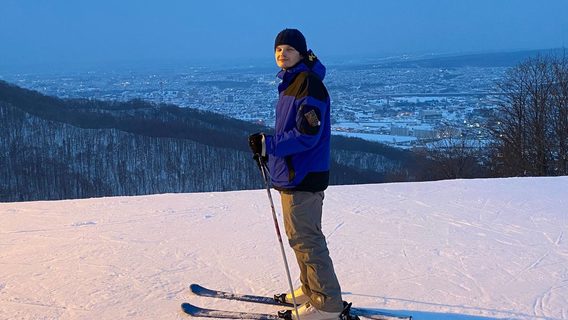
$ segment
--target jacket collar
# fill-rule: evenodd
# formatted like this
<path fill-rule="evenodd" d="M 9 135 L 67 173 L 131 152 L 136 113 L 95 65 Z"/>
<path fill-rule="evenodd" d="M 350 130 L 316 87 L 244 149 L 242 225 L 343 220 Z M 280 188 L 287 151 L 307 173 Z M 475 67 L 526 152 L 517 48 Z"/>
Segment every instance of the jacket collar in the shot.
<path fill-rule="evenodd" d="M 283 68 L 276 76 L 285 82 L 286 82 L 293 78 L 298 74 L 304 71 L 311 71 L 323 81 L 325 77 L 326 73 L 326 69 L 324 65 L 317 59 L 313 64 L 311 68 L 308 67 L 305 62 L 301 61 L 293 67 L 285 70 Z"/>
<path fill-rule="evenodd" d="M 282 69 L 276 76 L 284 81 L 288 80 L 291 77 L 293 77 L 298 74 L 304 71 L 308 71 L 309 70 L 305 63 L 303 62 L 299 62 L 299 63 L 294 66 L 294 67 L 287 69 Z"/>

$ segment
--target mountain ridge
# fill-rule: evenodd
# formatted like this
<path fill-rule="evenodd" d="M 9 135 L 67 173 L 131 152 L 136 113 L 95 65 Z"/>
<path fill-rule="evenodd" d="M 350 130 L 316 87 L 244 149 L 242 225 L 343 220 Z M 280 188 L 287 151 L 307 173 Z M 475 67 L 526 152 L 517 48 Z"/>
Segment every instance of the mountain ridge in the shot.
<path fill-rule="evenodd" d="M 84 99 L 63 99 L 47 96 L 0 80 L 0 138 L 0 151 L 4 155 L 0 160 L 0 201 L 79 198 L 101 196 L 133 195 L 170 192 L 196 192 L 250 189 L 261 185 L 257 168 L 252 159 L 246 142 L 248 134 L 259 131 L 269 132 L 270 128 L 204 111 L 136 100 L 125 102 L 112 102 Z M 375 143 L 333 136 L 331 184 L 343 184 L 415 180 L 418 176 L 416 155 Z"/>
<path fill-rule="evenodd" d="M 454 53 L 440 54 L 392 56 L 385 58 L 372 58 L 348 59 L 348 63 L 340 62 L 336 62 L 329 65 L 350 68 L 367 68 L 371 67 L 394 68 L 445 68 L 468 67 L 512 67 L 529 58 L 551 55 L 556 56 L 567 54 L 566 48 L 552 48 L 548 49 L 514 50 L 508 51 L 486 52 Z"/>

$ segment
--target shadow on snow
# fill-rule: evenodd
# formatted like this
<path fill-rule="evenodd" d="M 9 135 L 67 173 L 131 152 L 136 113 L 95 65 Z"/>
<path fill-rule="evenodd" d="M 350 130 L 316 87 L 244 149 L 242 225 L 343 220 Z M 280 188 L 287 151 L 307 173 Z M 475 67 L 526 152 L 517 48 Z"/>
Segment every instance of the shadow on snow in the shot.
<path fill-rule="evenodd" d="M 531 315 L 508 310 L 502 310 L 478 307 L 427 302 L 396 298 L 392 298 L 347 292 L 343 292 L 343 295 L 372 297 L 385 302 L 394 301 L 410 303 L 417 305 L 425 305 L 446 308 L 454 311 L 443 312 L 404 310 L 396 310 L 376 308 L 361 307 L 354 303 L 353 307 L 365 312 L 365 313 L 378 315 L 387 313 L 392 314 L 408 316 L 412 316 L 413 320 L 498 320 L 507 319 L 511 320 L 520 319 L 558 320 L 561 320 L 556 318 Z M 475 313 L 480 313 L 491 314 L 491 316 L 485 316 L 462 314 L 468 311 Z"/>

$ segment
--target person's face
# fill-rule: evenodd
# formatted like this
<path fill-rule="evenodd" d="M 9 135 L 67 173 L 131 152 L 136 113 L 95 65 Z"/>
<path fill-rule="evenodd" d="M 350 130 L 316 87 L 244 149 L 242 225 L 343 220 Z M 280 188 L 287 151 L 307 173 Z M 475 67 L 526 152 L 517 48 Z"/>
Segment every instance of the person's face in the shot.
<path fill-rule="evenodd" d="M 279 67 L 283 69 L 287 69 L 297 64 L 302 58 L 300 53 L 292 46 L 283 44 L 284 45 L 278 45 L 275 50 L 275 56 L 276 62 Z"/>

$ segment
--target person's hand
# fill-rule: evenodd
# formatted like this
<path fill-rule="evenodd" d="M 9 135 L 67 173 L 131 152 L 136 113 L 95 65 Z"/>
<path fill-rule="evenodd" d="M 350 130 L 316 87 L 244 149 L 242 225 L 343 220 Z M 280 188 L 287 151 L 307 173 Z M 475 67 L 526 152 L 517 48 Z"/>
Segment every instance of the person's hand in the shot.
<path fill-rule="evenodd" d="M 268 157 L 266 154 L 266 150 L 264 142 L 265 140 L 263 133 L 256 133 L 249 136 L 249 146 L 253 154 L 253 158 L 257 163 L 260 167 L 262 163 L 266 164 L 268 161 Z"/>
<path fill-rule="evenodd" d="M 260 132 L 259 133 L 255 133 L 250 135 L 248 140 L 250 149 L 254 155 L 265 156 L 265 152 L 264 139 L 264 134 Z"/>

